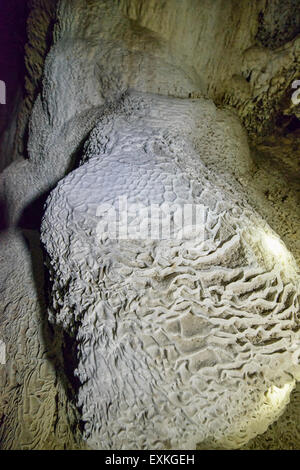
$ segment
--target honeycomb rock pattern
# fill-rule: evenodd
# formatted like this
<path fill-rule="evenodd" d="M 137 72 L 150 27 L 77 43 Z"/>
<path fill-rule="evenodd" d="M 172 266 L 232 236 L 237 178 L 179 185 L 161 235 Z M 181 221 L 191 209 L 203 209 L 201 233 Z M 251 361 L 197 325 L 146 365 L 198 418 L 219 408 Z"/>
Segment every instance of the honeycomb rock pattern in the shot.
<path fill-rule="evenodd" d="M 237 183 L 226 184 L 202 163 L 200 156 L 211 152 L 215 159 L 232 158 L 242 150 L 226 131 L 226 119 L 216 120 L 219 112 L 210 101 L 179 99 L 131 92 L 106 111 L 92 132 L 84 150 L 81 165 L 58 184 L 49 197 L 42 225 L 42 241 L 47 251 L 51 282 L 51 306 L 48 313 L 51 322 L 61 325 L 77 345 L 77 365 L 73 373 L 80 381 L 77 400 L 84 424 L 84 437 L 90 447 L 98 449 L 238 448 L 263 431 L 283 412 L 299 374 L 299 278 L 294 260 L 278 237 L 257 213 L 244 201 Z M 205 209 L 204 230 L 187 237 L 168 239 L 115 239 L 99 234 L 99 206 L 105 203 L 117 208 L 118 198 L 123 196 L 131 203 L 156 204 L 197 204 Z M 133 225 L 142 221 L 133 219 Z"/>

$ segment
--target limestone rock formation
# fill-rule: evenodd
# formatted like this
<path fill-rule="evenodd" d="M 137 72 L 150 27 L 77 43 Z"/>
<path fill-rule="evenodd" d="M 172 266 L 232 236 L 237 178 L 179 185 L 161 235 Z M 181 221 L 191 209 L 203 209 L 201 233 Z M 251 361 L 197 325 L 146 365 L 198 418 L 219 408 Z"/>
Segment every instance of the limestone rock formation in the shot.
<path fill-rule="evenodd" d="M 4 130 L 17 147 L 17 153 L 5 156 L 5 168 L 0 175 L 0 206 L 3 217 L 0 236 L 1 276 L 0 339 L 6 343 L 6 364 L 0 364 L 0 445 L 2 449 L 69 449 L 121 447 L 239 447 L 257 434 L 246 446 L 250 448 L 299 448 L 299 385 L 295 386 L 298 352 L 300 231 L 299 219 L 299 104 L 292 102 L 293 84 L 299 77 L 299 3 L 261 0 L 240 2 L 233 0 L 30 0 L 27 27 L 25 97 L 12 126 Z M 131 241 L 98 243 L 95 236 L 97 206 L 105 199 L 111 201 L 119 191 L 145 202 L 179 199 L 205 206 L 207 242 L 199 247 L 196 237 L 179 243 Z M 178 321 L 171 325 L 168 312 L 175 309 Z M 131 414 L 120 390 L 124 389 L 130 401 Z M 40 228 L 43 215 L 43 240 L 46 250 L 40 245 Z M 241 402 L 242 389 L 251 393 Z M 178 424 L 170 430 L 167 424 L 173 419 Z M 190 370 L 183 364 L 186 355 Z M 149 311 L 156 321 L 149 322 Z"/>
<path fill-rule="evenodd" d="M 194 448 L 199 445 L 237 448 L 268 427 L 281 413 L 300 373 L 298 358 L 300 354 L 299 315 L 300 280 L 294 260 L 268 226 L 238 197 L 238 188 L 219 188 L 201 161 L 204 152 L 221 159 L 225 148 L 232 161 L 237 155 L 236 141 L 228 136 L 225 125 L 216 125 L 218 112 L 212 103 L 200 99 L 192 101 L 143 94 L 126 96 L 111 114 L 105 114 L 92 132 L 85 152 L 83 164 L 60 182 L 50 196 L 42 227 L 42 239 L 48 252 L 52 284 L 50 318 L 68 332 L 76 345 L 78 364 L 74 372 L 80 381 L 77 402 L 81 410 L 85 439 L 95 449 Z M 116 209 L 124 196 L 129 204 L 142 203 L 147 209 L 155 203 L 159 209 L 165 204 L 182 207 L 194 204 L 203 207 L 205 234 L 198 225 L 190 235 L 161 239 L 158 232 L 151 239 L 147 232 L 147 215 L 143 212 L 130 215 L 137 232 L 112 239 L 109 232 L 99 232 L 100 208 L 104 203 Z M 121 234 L 126 221 L 120 218 L 118 227 Z"/>

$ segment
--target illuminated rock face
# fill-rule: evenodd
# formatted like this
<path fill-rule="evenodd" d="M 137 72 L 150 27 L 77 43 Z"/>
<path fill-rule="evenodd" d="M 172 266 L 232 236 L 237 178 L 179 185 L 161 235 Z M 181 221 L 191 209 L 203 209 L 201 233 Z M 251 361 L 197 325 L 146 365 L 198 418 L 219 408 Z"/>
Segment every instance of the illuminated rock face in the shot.
<path fill-rule="evenodd" d="M 237 152 L 243 153 L 243 142 L 239 147 L 227 131 L 228 120 L 209 100 L 186 100 L 132 93 L 123 98 L 98 121 L 85 148 L 81 166 L 61 181 L 50 195 L 42 227 L 42 240 L 48 253 L 52 283 L 50 320 L 64 329 L 76 341 L 78 366 L 74 372 L 80 383 L 77 400 L 84 424 L 84 435 L 90 447 L 99 449 L 186 448 L 237 448 L 268 427 L 283 411 L 298 374 L 299 334 L 299 280 L 293 258 L 267 224 L 242 199 L 238 185 L 218 182 L 202 163 L 201 156 L 212 154 L 217 161 L 225 156 L 233 161 Z M 130 203 L 157 204 L 194 204 L 204 209 L 203 227 L 189 237 L 173 239 L 112 239 L 99 234 L 99 206 L 109 204 L 116 209 L 119 197 L 126 197 Z M 247 154 L 238 156 L 247 165 Z M 143 214 L 134 223 L 141 224 Z"/>
<path fill-rule="evenodd" d="M 106 152 L 117 147 L 114 134 L 122 115 L 120 98 L 128 89 L 136 91 L 186 99 L 175 113 L 174 102 L 168 97 L 169 113 L 159 120 L 162 108 L 155 104 L 156 114 L 154 123 L 146 122 L 134 106 L 133 115 L 138 116 L 135 130 L 141 117 L 140 138 L 146 142 L 153 123 L 157 129 L 168 128 L 178 153 L 186 159 L 191 152 L 194 157 L 183 164 L 182 169 L 201 159 L 212 174 L 196 165 L 197 179 L 206 174 L 214 188 L 216 183 L 224 201 L 236 194 L 234 205 L 241 210 L 240 224 L 247 219 L 242 200 L 247 200 L 284 240 L 300 266 L 300 218 L 297 213 L 299 202 L 299 146 L 297 142 L 296 116 L 300 117 L 299 107 L 287 98 L 292 96 L 292 83 L 300 77 L 298 25 L 300 3 L 296 0 L 279 1 L 187 0 L 30 0 L 27 26 L 25 96 L 18 117 L 6 107 L 12 103 L 8 93 L 8 104 L 2 107 L 12 125 L 5 129 L 6 139 L 0 138 L 2 149 L 14 146 L 16 153 L 2 151 L 3 166 L 14 160 L 0 175 L 0 214 L 5 218 L 0 237 L 0 340 L 6 344 L 6 365 L 0 364 L 0 449 L 81 449 L 87 447 L 81 436 L 80 418 L 73 405 L 71 385 L 64 376 L 72 371 L 67 361 L 62 368 L 62 343 L 68 359 L 72 354 L 60 330 L 48 324 L 48 301 L 39 231 L 44 201 L 51 189 L 78 165 L 84 143 L 104 112 L 109 126 L 101 136 L 104 145 L 108 136 Z M 299 415 L 300 387 L 299 381 L 285 413 L 262 434 L 247 445 L 255 449 L 298 449 L 300 441 Z M 265 258 L 257 264 L 283 262 L 284 250 L 271 233 L 271 238 L 263 236 L 262 248 Z M 269 388 L 267 394 L 269 403 L 280 410 L 289 393 L 289 383 L 282 388 Z M 224 436 L 218 440 L 215 422 L 210 431 L 203 425 L 202 447 L 227 445 Z M 120 176 L 120 165 L 116 172 L 110 168 L 110 175 L 97 190 L 98 200 L 107 193 L 108 201 L 112 195 L 110 188 Z M 55 280 L 54 293 L 64 296 L 70 291 L 70 305 L 75 306 L 75 288 L 67 285 L 61 290 L 65 277 Z M 282 329 L 288 346 L 292 325 L 281 318 L 279 327 L 268 330 L 273 339 Z M 58 236 L 63 236 L 71 211 L 63 209 L 53 222 L 64 228 Z M 64 248 L 54 250 L 52 275 L 67 268 L 54 259 L 69 243 L 66 237 Z M 145 147 L 153 162 L 160 155 L 159 145 Z M 199 106 L 187 112 L 188 98 L 199 98 Z M 75 325 L 73 314 L 68 307 L 70 326 L 79 337 L 79 325 Z M 227 112 L 217 111 L 203 96 L 209 97 L 219 106 L 226 105 Z M 159 185 L 148 182 L 157 198 L 164 193 Z M 135 148 L 128 129 L 122 121 L 124 138 Z M 59 321 L 60 303 L 53 311 L 53 319 L 67 328 L 67 324 Z M 84 309 L 79 282 L 77 309 Z M 93 410 L 92 399 L 84 405 L 86 422 L 88 409 Z M 264 223 L 247 209 L 256 226 Z M 244 130 L 227 110 L 240 116 Z M 184 447 L 183 426 L 177 428 Z M 88 354 L 80 353 L 80 368 Z M 241 439 L 233 438 L 230 446 L 239 445 Z M 260 340 L 261 329 L 255 325 L 257 336 L 255 341 Z M 251 140 L 251 157 L 248 147 L 246 130 Z M 275 259 L 266 255 L 270 247 L 274 251 Z M 168 246 L 161 241 L 159 248 L 168 252 Z M 289 303 L 291 299 L 279 296 L 278 301 Z M 100 259 L 103 254 L 102 247 L 96 244 Z M 51 240 L 44 234 L 49 252 Z M 245 266 L 254 259 L 248 253 Z M 255 332 L 244 331 L 250 340 Z M 87 183 L 92 194 L 93 185 L 90 178 Z M 169 151 L 168 161 L 172 162 L 174 153 Z M 131 163 L 138 153 L 130 152 Z M 78 241 L 77 257 L 83 244 Z M 90 217 L 85 223 L 94 227 Z M 11 84 L 3 74 L 0 79 Z M 292 362 L 297 354 L 291 350 Z M 163 144 L 165 150 L 175 147 Z M 144 253 L 153 248 L 144 246 Z M 104 445 L 113 445 L 103 438 Z M 138 428 L 134 442 L 137 447 Z M 193 130 L 196 122 L 200 131 Z M 238 188 L 234 178 L 243 186 Z M 7 0 L 10 9 L 13 0 Z"/>

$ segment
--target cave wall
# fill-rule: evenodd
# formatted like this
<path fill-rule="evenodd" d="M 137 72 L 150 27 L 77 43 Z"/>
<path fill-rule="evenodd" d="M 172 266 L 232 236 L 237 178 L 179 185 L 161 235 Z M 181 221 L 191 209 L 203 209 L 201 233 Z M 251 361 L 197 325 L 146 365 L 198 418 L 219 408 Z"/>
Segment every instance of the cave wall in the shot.
<path fill-rule="evenodd" d="M 17 128 L 17 119 L 23 97 L 23 85 L 25 72 L 24 55 L 24 48 L 26 40 L 27 1 L 14 0 L 9 2 L 2 0 L 1 5 L 0 40 L 0 79 L 4 81 L 6 86 L 6 104 L 0 106 L 0 172 L 13 160 L 17 158 L 16 134 Z"/>
<path fill-rule="evenodd" d="M 9 228 L 1 233 L 1 309 L 1 335 L 7 346 L 7 365 L 0 367 L 2 388 L 1 401 L 1 445 L 2 449 L 84 448 L 73 398 L 75 384 L 70 384 L 64 368 L 60 350 L 61 343 L 65 340 L 62 331 L 53 329 L 47 321 L 42 252 L 39 241 L 39 229 L 44 203 L 51 189 L 78 164 L 87 137 L 101 115 L 129 89 L 188 99 L 207 98 L 224 108 L 218 115 L 232 137 L 242 143 L 243 151 L 235 153 L 235 159 L 216 158 L 208 152 L 202 156 L 204 163 L 221 178 L 239 182 L 248 201 L 282 238 L 299 263 L 300 258 L 299 193 L 298 163 L 299 151 L 297 126 L 284 128 L 278 117 L 287 116 L 288 123 L 299 115 L 299 108 L 290 102 L 291 84 L 299 75 L 299 8 L 292 0 L 279 7 L 279 2 L 257 1 L 253 2 L 225 1 L 136 0 L 104 1 L 65 0 L 59 1 L 36 0 L 29 3 L 26 53 L 25 96 L 20 106 L 14 143 L 19 148 L 18 161 L 12 156 L 6 157 L 3 167 L 16 160 L 1 173 L 1 205 L 6 211 Z M 252 448 L 299 448 L 299 427 L 295 418 L 300 392 L 296 388 L 290 406 L 277 424 L 272 425 L 267 433 L 248 445 Z"/>

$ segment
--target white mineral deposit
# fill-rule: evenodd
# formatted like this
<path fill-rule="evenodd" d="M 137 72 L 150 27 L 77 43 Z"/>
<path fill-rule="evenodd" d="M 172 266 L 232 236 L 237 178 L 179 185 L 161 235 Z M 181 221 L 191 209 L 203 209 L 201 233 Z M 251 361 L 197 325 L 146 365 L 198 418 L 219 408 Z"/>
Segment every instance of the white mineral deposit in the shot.
<path fill-rule="evenodd" d="M 20 83 L 14 84 L 14 102 L 0 129 L 0 207 L 3 217 L 0 235 L 1 277 L 0 354 L 0 449 L 102 449 L 106 450 L 183 449 L 300 449 L 300 222 L 299 211 L 300 111 L 295 84 L 300 77 L 300 3 L 296 0 L 279 1 L 191 0 L 30 0 L 28 8 L 23 96 Z"/>

